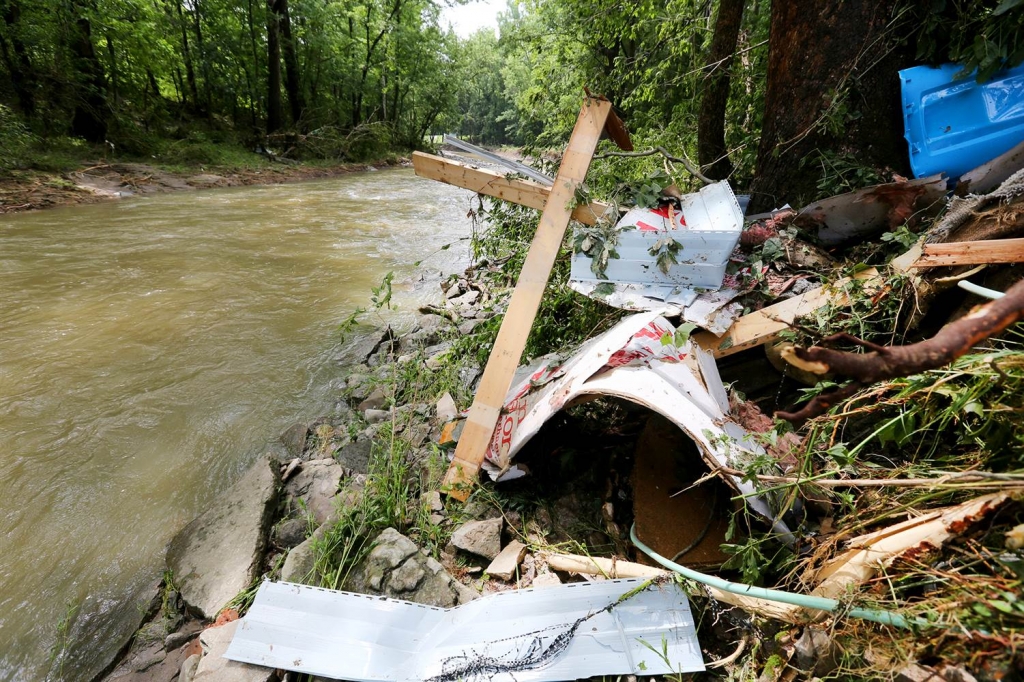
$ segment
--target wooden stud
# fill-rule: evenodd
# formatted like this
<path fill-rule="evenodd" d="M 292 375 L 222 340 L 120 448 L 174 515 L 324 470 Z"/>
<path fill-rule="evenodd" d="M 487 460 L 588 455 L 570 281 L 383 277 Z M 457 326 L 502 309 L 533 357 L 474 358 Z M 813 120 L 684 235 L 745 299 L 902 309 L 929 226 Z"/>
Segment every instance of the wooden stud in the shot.
<path fill-rule="evenodd" d="M 499 173 L 493 171 L 477 168 L 467 164 L 416 151 L 411 157 L 416 175 L 438 181 L 531 208 L 540 210 L 544 208 L 551 189 L 546 186 L 529 180 L 510 179 Z M 593 225 L 608 212 L 611 206 L 600 202 L 594 202 L 576 207 L 572 212 L 572 219 L 588 225 Z"/>
<path fill-rule="evenodd" d="M 443 483 L 449 495 L 462 500 L 467 499 L 471 487 L 477 480 L 479 470 L 489 445 L 514 374 L 517 368 L 572 212 L 569 207 L 588 170 L 599 139 L 611 109 L 610 101 L 586 98 L 562 160 L 557 176 L 546 201 L 535 236 L 509 303 L 453 459 Z"/>
<path fill-rule="evenodd" d="M 845 278 L 828 287 L 820 287 L 800 295 L 766 307 L 760 310 L 738 318 L 721 337 L 705 331 L 693 335 L 694 341 L 717 357 L 722 357 L 772 341 L 794 321 L 799 317 L 810 313 L 828 304 L 846 305 L 849 299 L 842 289 L 851 279 Z M 869 268 L 855 275 L 857 280 L 862 280 L 867 287 L 876 286 L 882 281 L 876 268 Z"/>
<path fill-rule="evenodd" d="M 949 266 L 1015 263 L 1024 262 L 1024 238 L 987 240 L 930 244 L 924 244 L 922 255 L 910 267 L 923 268 Z"/>

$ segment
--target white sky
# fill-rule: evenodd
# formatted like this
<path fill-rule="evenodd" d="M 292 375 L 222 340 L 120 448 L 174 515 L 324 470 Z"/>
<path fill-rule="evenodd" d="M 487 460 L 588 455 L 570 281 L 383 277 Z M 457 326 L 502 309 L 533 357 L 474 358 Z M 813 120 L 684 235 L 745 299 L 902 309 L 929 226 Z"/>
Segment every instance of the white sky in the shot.
<path fill-rule="evenodd" d="M 457 34 L 464 38 L 484 27 L 497 28 L 497 14 L 506 8 L 506 0 L 480 0 L 460 6 L 448 7 L 443 8 L 441 18 L 441 26 L 450 24 Z"/>

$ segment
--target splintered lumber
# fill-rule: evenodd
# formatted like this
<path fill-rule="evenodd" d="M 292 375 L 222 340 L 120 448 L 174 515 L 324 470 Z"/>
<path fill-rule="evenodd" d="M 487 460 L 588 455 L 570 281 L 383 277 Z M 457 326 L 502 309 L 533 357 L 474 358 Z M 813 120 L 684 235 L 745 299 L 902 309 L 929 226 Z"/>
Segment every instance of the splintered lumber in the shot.
<path fill-rule="evenodd" d="M 721 337 L 706 331 L 693 335 L 694 341 L 717 357 L 722 357 L 775 340 L 779 333 L 789 328 L 797 318 L 811 313 L 828 304 L 845 305 L 850 301 L 844 286 L 852 280 L 844 278 L 831 286 L 821 287 L 738 318 Z M 881 278 L 876 268 L 868 268 L 855 275 L 855 279 L 862 280 L 867 287 Z"/>
<path fill-rule="evenodd" d="M 473 191 L 479 194 L 493 197 L 538 210 L 544 209 L 551 188 L 533 181 L 508 178 L 501 174 L 493 171 L 477 168 L 467 164 L 416 151 L 411 157 L 416 175 Z M 610 205 L 598 201 L 578 206 L 571 212 L 572 219 L 588 225 L 593 225 L 610 210 Z"/>
<path fill-rule="evenodd" d="M 989 240 L 924 244 L 923 253 L 911 266 L 917 268 L 925 268 L 947 266 L 1013 263 L 1024 262 L 1024 238 Z"/>
<path fill-rule="evenodd" d="M 584 102 L 541 216 L 537 230 L 511 298 L 452 461 L 443 483 L 447 492 L 455 498 L 465 500 L 477 479 L 479 470 L 491 441 L 506 396 L 523 351 L 572 212 L 570 208 L 579 185 L 583 182 L 611 109 L 610 101 L 587 98 Z"/>

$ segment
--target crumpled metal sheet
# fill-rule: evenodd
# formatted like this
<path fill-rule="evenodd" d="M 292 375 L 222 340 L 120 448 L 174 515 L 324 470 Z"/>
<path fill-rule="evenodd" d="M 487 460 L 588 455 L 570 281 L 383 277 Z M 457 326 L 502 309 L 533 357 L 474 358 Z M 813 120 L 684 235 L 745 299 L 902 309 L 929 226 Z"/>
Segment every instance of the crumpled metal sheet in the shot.
<path fill-rule="evenodd" d="M 636 403 L 668 418 L 695 443 L 710 468 L 745 468 L 744 463 L 765 452 L 748 431 L 731 418 L 722 382 L 713 359 L 695 343 L 678 341 L 675 326 L 654 313 L 640 313 L 624 319 L 605 333 L 587 342 L 568 360 L 555 356 L 542 358 L 518 375 L 507 396 L 482 467 L 496 480 L 514 479 L 525 474 L 514 462 L 515 454 L 562 408 L 589 398 L 609 395 Z M 734 489 L 747 497 L 747 505 L 773 523 L 775 530 L 787 539 L 792 537 L 788 528 L 778 517 L 776 505 L 770 496 L 760 495 L 753 484 L 738 477 L 723 476 Z"/>
<path fill-rule="evenodd" d="M 397 600 L 286 583 L 263 582 L 249 611 L 240 624 L 224 657 L 235 661 L 356 682 L 484 682 L 540 682 L 626 674 L 660 675 L 705 670 L 687 597 L 674 581 L 651 585 L 610 608 L 606 608 L 645 583 L 642 579 L 565 584 L 547 588 L 508 591 L 489 595 L 448 610 Z M 664 646 L 668 657 L 659 655 Z"/>
<path fill-rule="evenodd" d="M 742 293 L 735 289 L 720 289 L 716 291 L 665 285 L 626 283 L 611 283 L 611 293 L 598 293 L 598 288 L 608 283 L 570 280 L 569 285 L 573 290 L 619 309 L 642 312 L 651 312 L 667 317 L 677 316 L 717 335 L 723 334 L 742 313 L 742 307 L 737 304 L 729 304 Z"/>

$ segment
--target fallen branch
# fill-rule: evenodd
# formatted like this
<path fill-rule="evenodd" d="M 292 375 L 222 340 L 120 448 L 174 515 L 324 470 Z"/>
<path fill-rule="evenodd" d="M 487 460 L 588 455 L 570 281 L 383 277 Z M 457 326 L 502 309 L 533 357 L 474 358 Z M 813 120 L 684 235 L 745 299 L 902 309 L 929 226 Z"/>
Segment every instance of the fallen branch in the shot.
<path fill-rule="evenodd" d="M 776 416 L 800 427 L 806 420 L 819 416 L 865 387 L 878 382 L 911 375 L 945 366 L 968 352 L 978 343 L 1002 331 L 1024 317 L 1024 280 L 1009 289 L 1003 298 L 990 302 L 975 309 L 968 315 L 945 326 L 933 337 L 921 342 L 904 346 L 883 347 L 845 333 L 836 334 L 825 339 L 823 344 L 850 343 L 869 349 L 866 353 L 845 352 L 817 346 L 809 348 L 794 348 L 791 352 L 804 366 L 819 374 L 830 373 L 853 379 L 848 385 L 819 394 L 797 412 L 777 412 Z"/>
<path fill-rule="evenodd" d="M 689 160 L 684 157 L 678 157 L 671 154 L 664 147 L 658 146 L 649 150 L 637 152 L 632 152 L 612 151 L 596 155 L 592 158 L 599 159 L 615 157 L 633 158 L 651 156 L 660 154 L 670 161 L 682 164 L 686 170 L 705 184 L 711 184 L 714 182 L 701 173 Z"/>
<path fill-rule="evenodd" d="M 966 472 L 940 472 L 939 476 L 926 478 L 856 479 L 839 479 L 785 476 L 758 474 L 752 476 L 760 482 L 776 484 L 810 484 L 821 487 L 834 488 L 926 487 L 938 488 L 943 487 L 955 487 L 969 485 L 973 488 L 989 488 L 998 489 L 1024 487 L 1024 474 L 1003 474 L 975 471 Z M 716 471 L 732 476 L 747 477 L 747 472 L 729 467 L 720 467 Z"/>

